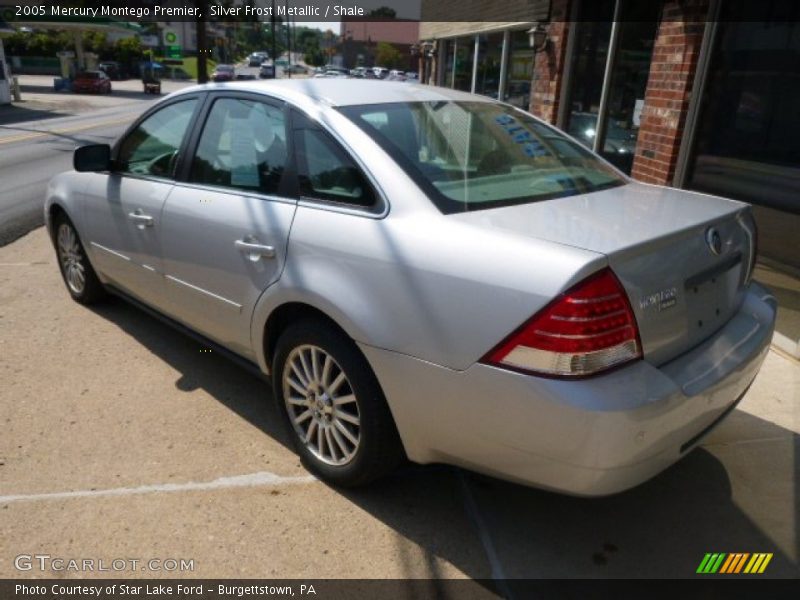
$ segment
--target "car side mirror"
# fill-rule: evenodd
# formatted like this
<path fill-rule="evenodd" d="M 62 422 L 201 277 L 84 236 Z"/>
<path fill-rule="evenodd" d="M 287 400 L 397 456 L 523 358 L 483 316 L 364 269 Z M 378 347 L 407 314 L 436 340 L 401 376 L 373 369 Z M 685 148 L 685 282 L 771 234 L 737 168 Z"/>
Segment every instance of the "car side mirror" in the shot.
<path fill-rule="evenodd" d="M 111 147 L 107 144 L 93 144 L 79 147 L 75 150 L 73 158 L 73 166 L 76 171 L 81 172 L 89 172 L 106 171 L 111 169 Z"/>

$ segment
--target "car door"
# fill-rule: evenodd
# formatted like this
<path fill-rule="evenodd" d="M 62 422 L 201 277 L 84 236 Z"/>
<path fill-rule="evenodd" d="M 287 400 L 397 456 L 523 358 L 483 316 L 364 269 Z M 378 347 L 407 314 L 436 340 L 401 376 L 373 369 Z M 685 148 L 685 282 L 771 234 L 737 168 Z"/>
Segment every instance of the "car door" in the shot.
<path fill-rule="evenodd" d="M 94 174 L 86 189 L 83 203 L 89 243 L 93 264 L 115 286 L 145 302 L 159 308 L 164 304 L 163 267 L 161 257 L 161 212 L 166 199 L 172 189 L 175 167 L 201 99 L 198 95 L 178 99 L 166 105 L 161 105 L 143 117 L 121 140 L 114 151 L 114 171 Z"/>
<path fill-rule="evenodd" d="M 285 110 L 282 104 L 258 95 L 230 92 L 212 95 L 205 112 L 203 129 L 195 134 L 192 144 L 194 150 L 183 167 L 183 175 L 166 202 L 163 214 L 163 254 L 170 315 L 243 356 L 251 356 L 250 323 L 255 304 L 262 292 L 279 277 L 284 264 L 290 227 L 296 210 L 296 201 L 286 187 L 290 178 L 284 176 L 290 162 Z"/>

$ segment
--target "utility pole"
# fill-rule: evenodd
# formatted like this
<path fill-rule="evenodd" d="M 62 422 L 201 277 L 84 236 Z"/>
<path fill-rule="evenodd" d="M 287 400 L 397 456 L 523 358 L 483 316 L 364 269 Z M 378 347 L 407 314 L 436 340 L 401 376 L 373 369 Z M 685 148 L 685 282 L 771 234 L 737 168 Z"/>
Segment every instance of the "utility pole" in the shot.
<path fill-rule="evenodd" d="M 286 72 L 288 73 L 288 77 L 291 78 L 291 57 L 292 51 L 291 28 L 291 19 L 289 16 L 289 0 L 284 0 L 285 12 L 287 16 L 286 25 L 287 58 L 287 67 Z"/>
<path fill-rule="evenodd" d="M 277 77 L 277 70 L 276 55 L 277 51 L 276 38 L 276 19 L 275 0 L 272 0 L 271 22 L 272 42 L 272 53 L 273 73 L 272 77 L 275 78 Z"/>
<path fill-rule="evenodd" d="M 208 12 L 208 0 L 196 0 L 196 5 L 201 16 L 196 21 L 196 32 L 198 51 L 197 61 L 198 83 L 208 83 L 207 55 L 208 50 L 207 45 L 206 22 L 206 16 Z"/>

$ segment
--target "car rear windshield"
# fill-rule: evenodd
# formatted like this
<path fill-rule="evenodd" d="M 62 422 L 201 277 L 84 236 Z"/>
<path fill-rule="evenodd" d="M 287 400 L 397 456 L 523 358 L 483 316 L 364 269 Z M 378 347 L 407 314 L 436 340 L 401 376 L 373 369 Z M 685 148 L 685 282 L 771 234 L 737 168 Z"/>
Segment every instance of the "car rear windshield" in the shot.
<path fill-rule="evenodd" d="M 419 182 L 436 206 L 445 214 L 520 204 L 597 191 L 625 184 L 626 180 L 615 170 L 581 145 L 529 115 L 498 103 L 437 101 L 346 106 L 338 109 L 377 141 L 414 180 Z"/>
<path fill-rule="evenodd" d="M 83 72 L 78 74 L 77 73 L 76 79 L 98 79 L 100 76 L 100 74 L 96 72 Z"/>

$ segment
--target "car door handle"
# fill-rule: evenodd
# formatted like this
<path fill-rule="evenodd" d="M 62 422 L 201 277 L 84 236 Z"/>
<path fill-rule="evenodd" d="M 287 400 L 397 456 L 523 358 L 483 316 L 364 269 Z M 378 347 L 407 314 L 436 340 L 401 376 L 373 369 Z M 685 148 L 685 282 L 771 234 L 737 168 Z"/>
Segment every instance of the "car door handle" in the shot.
<path fill-rule="evenodd" d="M 128 214 L 129 218 L 137 223 L 137 228 L 143 229 L 146 227 L 152 227 L 154 224 L 154 218 L 151 216 L 142 213 L 141 209 L 137 209 L 137 211 Z"/>
<path fill-rule="evenodd" d="M 236 240 L 234 244 L 237 250 L 243 253 L 250 255 L 251 260 L 258 260 L 259 257 L 274 258 L 276 253 L 274 246 L 265 245 L 249 242 L 242 240 Z"/>

